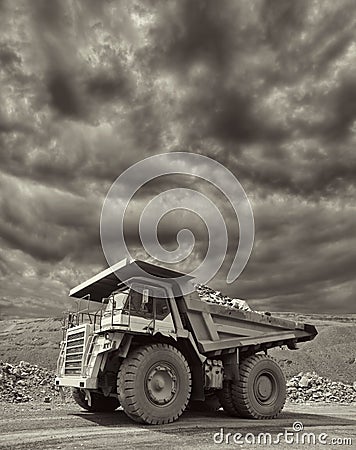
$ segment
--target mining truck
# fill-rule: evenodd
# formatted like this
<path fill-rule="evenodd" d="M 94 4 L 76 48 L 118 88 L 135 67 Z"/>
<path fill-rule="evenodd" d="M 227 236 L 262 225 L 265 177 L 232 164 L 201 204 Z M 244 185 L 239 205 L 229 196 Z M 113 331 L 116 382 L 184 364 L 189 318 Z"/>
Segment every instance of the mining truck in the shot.
<path fill-rule="evenodd" d="M 142 261 L 124 260 L 70 290 L 70 296 L 77 298 L 79 303 L 85 301 L 86 308 L 67 315 L 57 364 L 56 385 L 60 387 L 72 387 L 74 400 L 84 409 L 94 412 L 110 412 L 121 406 L 128 417 L 139 423 L 152 424 L 163 424 L 176 421 L 186 409 L 215 410 L 222 408 L 228 415 L 256 419 L 274 419 L 282 410 L 286 397 L 286 382 L 281 368 L 268 354 L 269 349 L 281 346 L 296 349 L 297 343 L 311 340 L 318 334 L 314 326 L 283 319 L 269 314 L 234 309 L 203 301 L 192 287 L 189 294 L 182 294 L 182 284 L 175 281 L 179 279 L 191 284 L 195 281 L 187 275 Z M 88 309 L 96 302 L 95 312 Z"/>

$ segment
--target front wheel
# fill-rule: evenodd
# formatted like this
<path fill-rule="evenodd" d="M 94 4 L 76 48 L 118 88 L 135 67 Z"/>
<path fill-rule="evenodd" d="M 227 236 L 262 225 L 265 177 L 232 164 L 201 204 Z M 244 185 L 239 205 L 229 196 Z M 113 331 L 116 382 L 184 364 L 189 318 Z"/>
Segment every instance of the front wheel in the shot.
<path fill-rule="evenodd" d="M 119 370 L 117 383 L 119 400 L 126 414 L 136 422 L 150 424 L 163 424 L 176 421 L 186 408 L 191 392 L 191 373 L 187 361 L 179 350 L 169 344 L 151 344 L 137 349 L 130 353 L 127 358 L 123 361 Z"/>
<path fill-rule="evenodd" d="M 282 410 L 286 399 L 286 384 L 284 375 L 280 367 L 271 357 L 261 354 L 248 357 L 240 363 L 240 379 L 235 383 L 231 383 L 231 391 L 233 403 L 238 415 L 249 418 L 260 419 L 271 419 L 276 417 Z"/>

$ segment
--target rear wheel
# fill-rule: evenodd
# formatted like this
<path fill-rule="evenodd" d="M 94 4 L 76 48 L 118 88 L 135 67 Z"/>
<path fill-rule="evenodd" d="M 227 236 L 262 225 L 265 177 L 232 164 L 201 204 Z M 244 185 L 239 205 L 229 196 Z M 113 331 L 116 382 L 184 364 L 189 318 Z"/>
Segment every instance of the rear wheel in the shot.
<path fill-rule="evenodd" d="M 191 372 L 186 360 L 182 354 L 173 346 L 166 344 L 153 344 L 135 349 L 122 363 L 118 375 L 118 394 L 120 402 L 126 414 L 137 422 L 151 424 L 162 424 L 172 422 L 180 416 L 186 408 L 191 392 Z"/>
<path fill-rule="evenodd" d="M 118 399 L 113 397 L 106 397 L 103 395 L 96 392 L 91 392 L 91 406 L 86 399 L 85 391 L 81 389 L 77 388 L 73 388 L 72 392 L 72 396 L 76 403 L 84 409 L 93 412 L 111 412 L 118 408 L 120 404 Z"/>
<path fill-rule="evenodd" d="M 239 416 L 243 417 L 259 419 L 268 419 L 275 418 L 281 411 L 284 405 L 286 398 L 286 386 L 284 374 L 279 366 L 273 359 L 266 355 L 254 355 L 244 359 L 240 365 L 240 378 L 238 382 L 231 384 L 231 390 L 233 402 Z"/>

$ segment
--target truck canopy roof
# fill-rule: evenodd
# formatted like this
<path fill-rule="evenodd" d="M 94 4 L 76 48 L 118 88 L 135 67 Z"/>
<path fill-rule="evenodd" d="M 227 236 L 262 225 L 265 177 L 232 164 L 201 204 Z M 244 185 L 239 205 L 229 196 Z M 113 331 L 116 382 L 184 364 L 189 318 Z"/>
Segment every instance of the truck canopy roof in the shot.
<path fill-rule="evenodd" d="M 127 280 L 136 276 L 142 276 L 142 269 L 148 277 L 151 275 L 153 279 L 156 277 L 164 279 L 167 278 L 173 278 L 184 277 L 186 281 L 194 278 L 186 274 L 138 260 L 133 260 L 125 259 L 97 274 L 91 278 L 71 289 L 69 294 L 71 297 L 82 298 L 88 296 L 91 301 L 101 302 L 102 298 L 108 297 L 111 293 L 117 289 L 119 285 L 123 283 Z"/>

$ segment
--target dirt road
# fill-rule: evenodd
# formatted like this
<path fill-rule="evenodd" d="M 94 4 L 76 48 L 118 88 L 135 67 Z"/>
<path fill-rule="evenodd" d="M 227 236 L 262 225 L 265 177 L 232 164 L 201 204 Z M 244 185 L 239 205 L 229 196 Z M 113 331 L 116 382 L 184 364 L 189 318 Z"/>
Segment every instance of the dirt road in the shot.
<path fill-rule="evenodd" d="M 95 414 L 85 412 L 72 405 L 18 405 L 0 404 L 0 448 L 9 449 L 65 449 L 158 448 L 167 449 L 190 448 L 200 449 L 213 448 L 246 448 L 250 449 L 279 448 L 328 448 L 333 443 L 332 439 L 337 439 L 336 448 L 356 448 L 356 407 L 348 405 L 287 405 L 280 418 L 268 421 L 257 421 L 228 418 L 221 410 L 216 414 L 201 414 L 186 412 L 179 421 L 165 426 L 144 426 L 131 422 L 120 409 L 113 414 Z M 310 435 L 302 439 L 316 439 L 316 445 L 297 443 L 297 439 L 301 442 L 303 432 Z M 287 444 L 285 438 L 285 429 L 289 432 L 286 439 L 293 444 Z M 257 438 L 258 433 L 268 433 L 263 437 Z M 304 428 L 301 432 L 297 430 L 301 423 Z"/>

